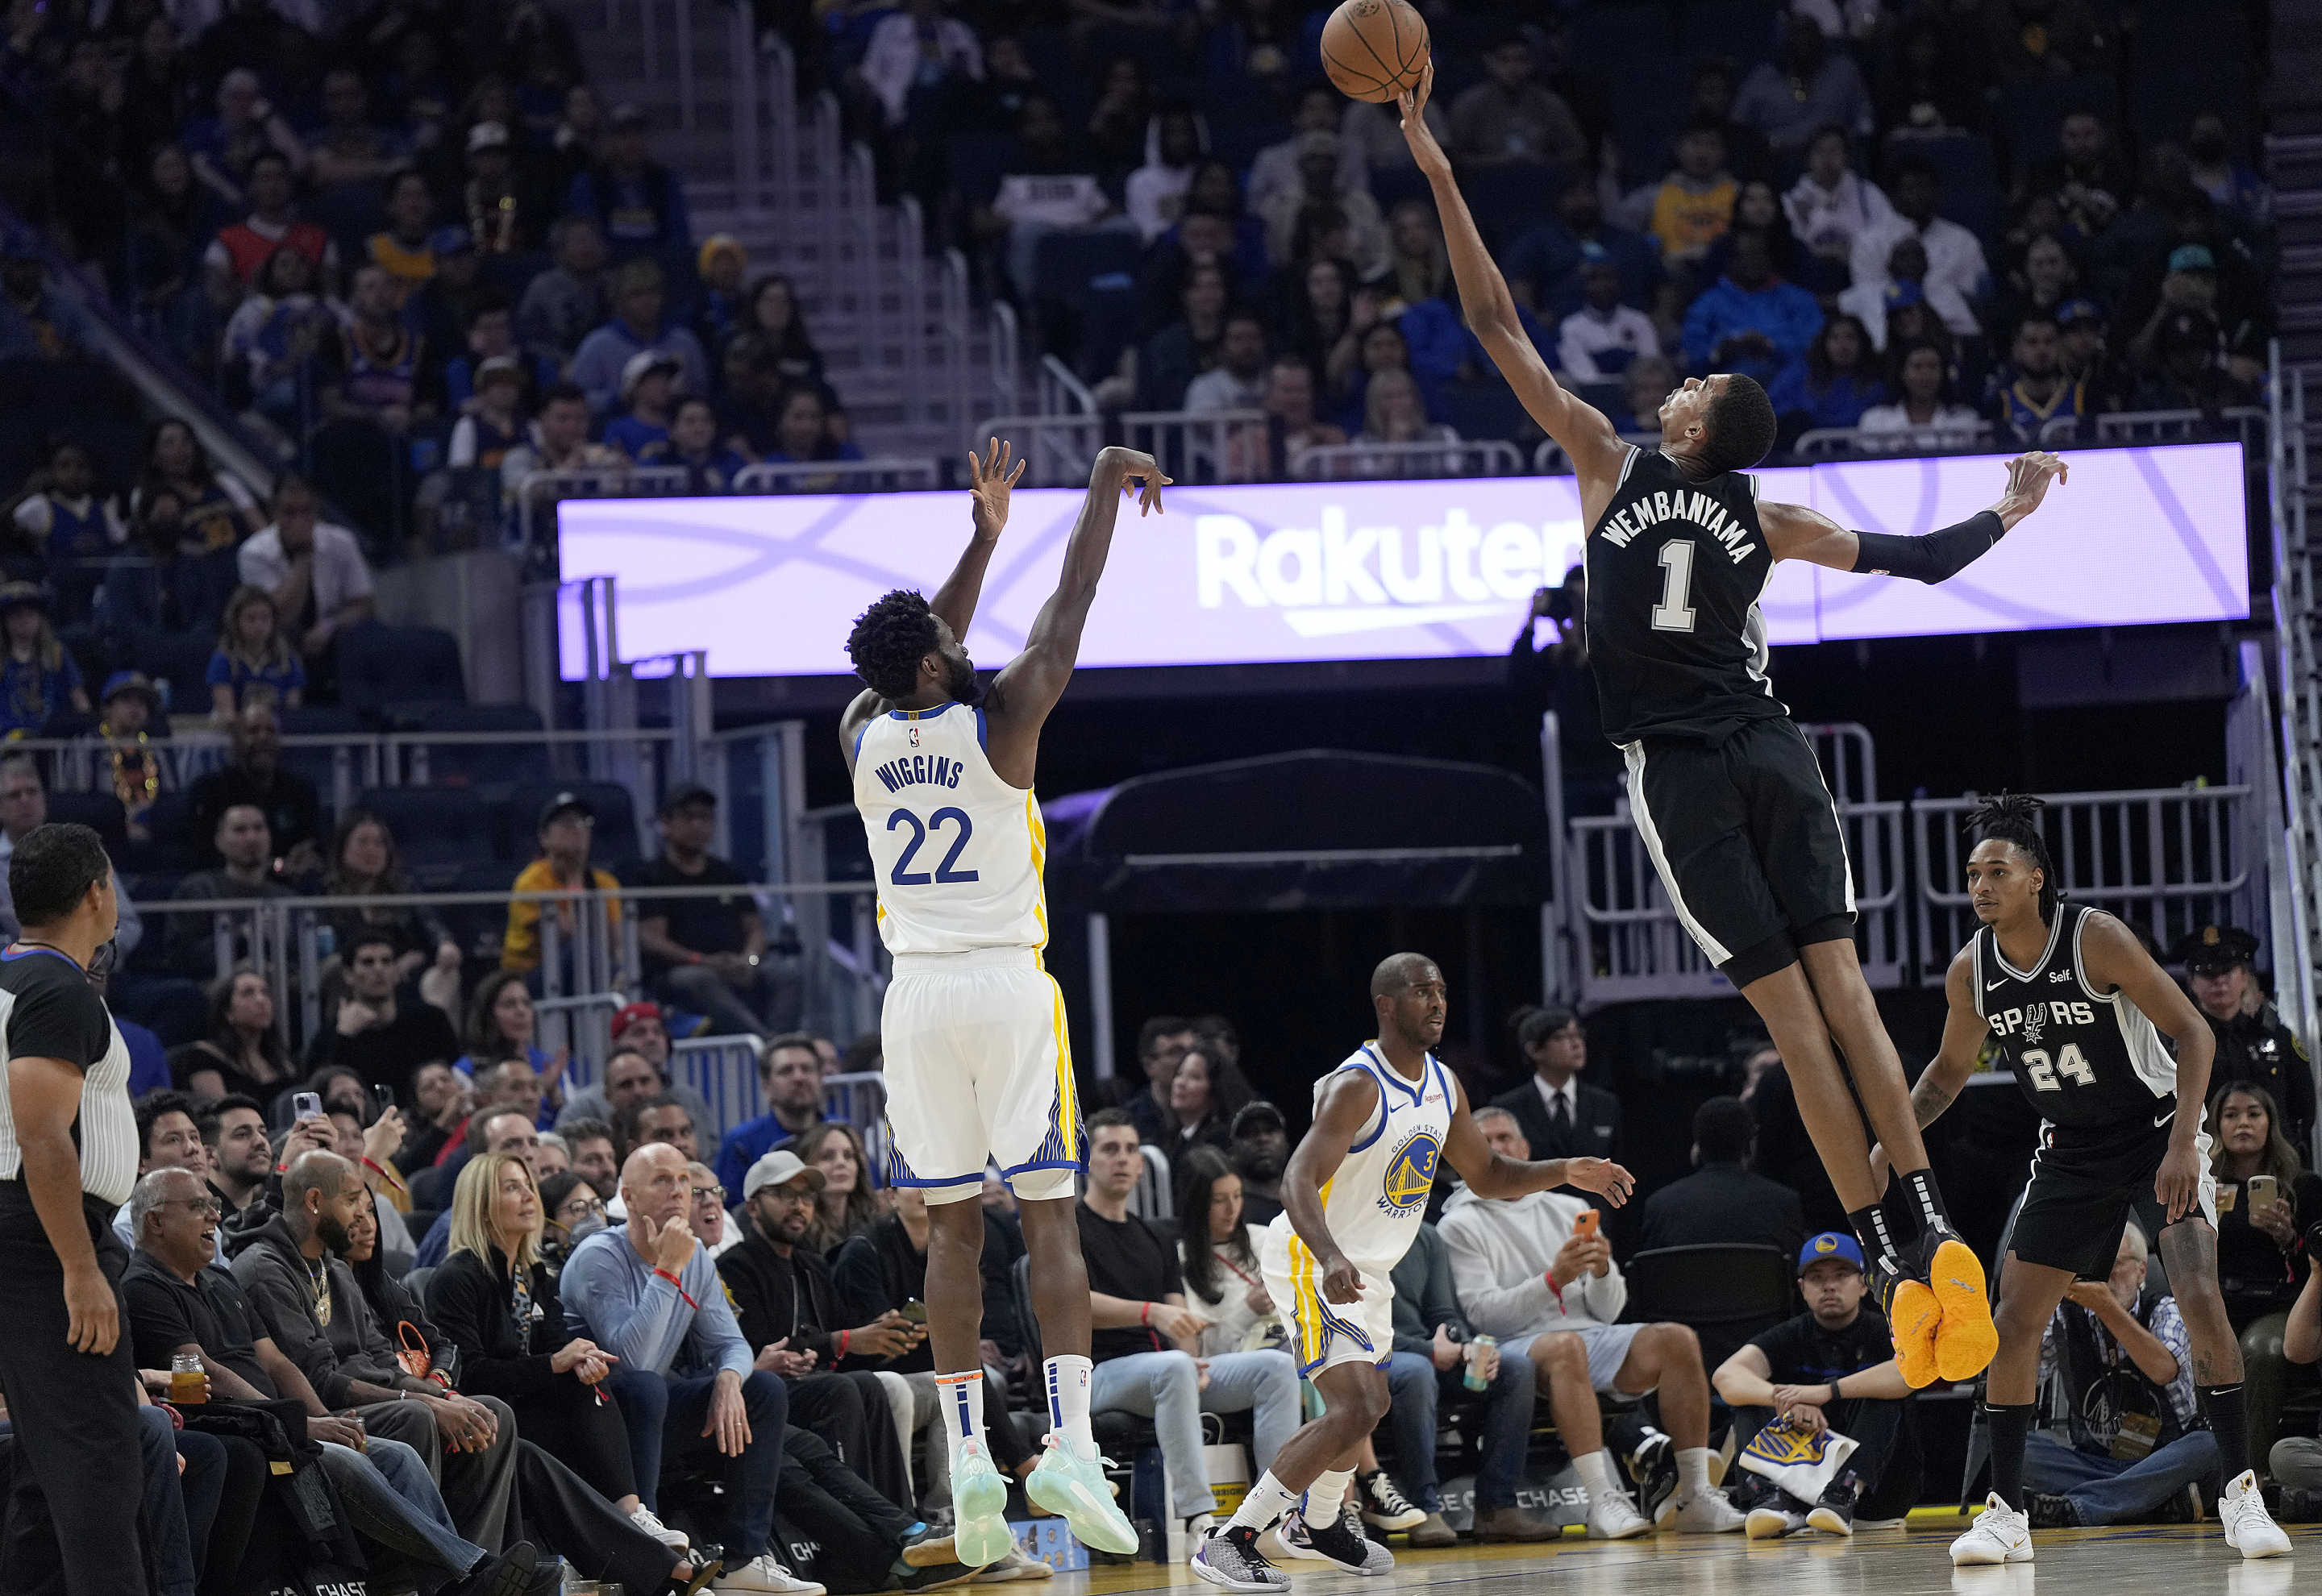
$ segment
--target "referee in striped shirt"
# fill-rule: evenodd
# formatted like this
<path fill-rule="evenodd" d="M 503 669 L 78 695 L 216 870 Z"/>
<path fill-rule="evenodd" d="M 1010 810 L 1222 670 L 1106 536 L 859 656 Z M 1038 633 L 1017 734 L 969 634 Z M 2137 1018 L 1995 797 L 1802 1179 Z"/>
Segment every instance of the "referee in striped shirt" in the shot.
<path fill-rule="evenodd" d="M 119 1596 L 148 1588 L 137 1514 L 142 1486 L 134 1369 L 117 1288 L 128 1258 L 110 1219 L 135 1186 L 139 1145 L 127 1084 L 132 1061 L 89 973 L 111 958 L 117 916 L 112 868 L 96 833 L 80 825 L 43 825 L 17 842 L 6 869 L 23 934 L 0 954 L 0 1057 L 5 1057 L 5 1091 L 0 1093 L 0 1282 L 5 1282 L 5 1311 L 0 1313 L 0 1375 L 15 1435 L 5 1539 L 0 1546 L 0 1592 L 60 1589 L 71 1596 Z"/>

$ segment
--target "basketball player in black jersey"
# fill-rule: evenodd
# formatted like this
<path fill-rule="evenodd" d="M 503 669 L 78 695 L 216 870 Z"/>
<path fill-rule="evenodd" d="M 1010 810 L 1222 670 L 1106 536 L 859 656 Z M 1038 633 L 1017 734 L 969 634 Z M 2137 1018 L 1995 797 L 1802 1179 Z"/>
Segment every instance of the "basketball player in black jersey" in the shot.
<path fill-rule="evenodd" d="M 1434 192 L 1466 320 L 1527 410 L 1572 461 L 1587 528 L 1586 631 L 1608 735 L 1627 759 L 1632 815 L 1686 930 L 1761 1016 L 1791 1075 L 1805 1126 L 1864 1245 L 1907 1380 L 1969 1380 L 1986 1366 L 1997 1345 L 1980 1264 L 1950 1228 L 1911 1110 L 1902 1069 L 1856 959 L 1851 877 L 1838 817 L 1812 750 L 1771 690 L 1759 599 L 1777 559 L 1939 581 L 1957 573 L 2036 506 L 2065 467 L 2053 454 L 2030 453 L 2011 463 L 2003 497 L 1970 520 L 1918 537 L 1851 532 L 1805 507 L 1760 502 L 1745 470 L 1761 460 L 1776 438 L 1776 415 L 1761 387 L 1743 375 L 1691 378 L 1660 409 L 1661 448 L 1649 452 L 1624 443 L 1605 416 L 1562 389 L 1525 334 L 1442 153 L 1420 114 L 1433 78 L 1401 97 L 1404 136 Z M 1890 1237 L 1851 1086 L 1902 1179 L 1917 1234 Z"/>
<path fill-rule="evenodd" d="M 2190 1345 L 2195 1384 L 2218 1447 L 2225 1493 L 2217 1507 L 2228 1544 L 2250 1559 L 2288 1554 L 2290 1542 L 2269 1518 L 2249 1464 L 2239 1348 L 2219 1291 L 2208 1137 L 2199 1126 L 2216 1046 L 2211 1027 L 2124 924 L 2104 912 L 2061 903 L 2037 818 L 2042 801 L 2019 795 L 1989 800 L 1968 822 L 1979 837 L 1965 868 L 1970 901 L 1982 927 L 1952 961 L 1945 980 L 1950 1009 L 1940 1051 L 1911 1092 L 1917 1126 L 1931 1125 L 1959 1095 L 1989 1038 L 2045 1121 L 2002 1268 L 1997 1322 L 2000 1345 L 1987 1380 L 1993 1483 L 1986 1509 L 1952 1548 L 1955 1564 L 2025 1562 L 2033 1557 L 2023 1478 L 2026 1438 L 2034 1409 L 2043 1333 L 2074 1280 L 2107 1280 L 2133 1208 L 2157 1240 Z"/>

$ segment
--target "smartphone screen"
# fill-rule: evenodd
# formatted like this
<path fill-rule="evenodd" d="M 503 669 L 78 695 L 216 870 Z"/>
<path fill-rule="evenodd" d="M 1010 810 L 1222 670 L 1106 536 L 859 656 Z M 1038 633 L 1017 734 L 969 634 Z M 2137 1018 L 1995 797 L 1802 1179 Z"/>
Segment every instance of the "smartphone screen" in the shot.
<path fill-rule="evenodd" d="M 312 1092 L 300 1092 L 293 1095 L 294 1119 L 301 1120 L 312 1117 L 321 1117 L 324 1112 L 322 1099 L 319 1094 Z"/>

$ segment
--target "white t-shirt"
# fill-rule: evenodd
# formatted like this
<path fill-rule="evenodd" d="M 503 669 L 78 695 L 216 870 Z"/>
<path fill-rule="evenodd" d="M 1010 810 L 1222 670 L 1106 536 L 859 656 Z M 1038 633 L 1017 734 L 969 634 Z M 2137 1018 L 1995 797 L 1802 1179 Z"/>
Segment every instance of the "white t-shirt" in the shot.
<path fill-rule="evenodd" d="M 1011 174 L 1004 177 L 993 202 L 993 211 L 1012 223 L 1031 222 L 1065 227 L 1084 225 L 1099 219 L 1110 205 L 1097 178 L 1089 174 Z"/>
<path fill-rule="evenodd" d="M 1902 403 L 1872 406 L 1862 413 L 1856 424 L 1859 432 L 1880 434 L 1912 433 L 1914 442 L 1921 447 L 1939 447 L 1973 440 L 1979 433 L 1983 421 L 1972 409 L 1955 404 L 1939 406 L 1931 420 L 1924 424 L 1912 421 Z"/>
<path fill-rule="evenodd" d="M 328 523 L 315 526 L 312 586 L 315 615 L 327 620 L 351 601 L 370 597 L 373 592 L 373 580 L 354 534 L 347 529 Z M 272 590 L 279 586 L 287 576 L 289 561 L 284 552 L 279 525 L 270 524 L 242 544 L 237 554 L 238 572 L 242 582 Z"/>
<path fill-rule="evenodd" d="M 1621 305 L 1603 317 L 1586 306 L 1565 318 L 1559 326 L 1558 362 L 1572 379 L 1580 383 L 1609 380 L 1626 366 L 1625 360 L 1613 362 L 1616 369 L 1604 369 L 1597 357 L 1613 351 L 1625 351 L 1630 360 L 1660 355 L 1657 331 L 1649 317 L 1631 306 Z"/>

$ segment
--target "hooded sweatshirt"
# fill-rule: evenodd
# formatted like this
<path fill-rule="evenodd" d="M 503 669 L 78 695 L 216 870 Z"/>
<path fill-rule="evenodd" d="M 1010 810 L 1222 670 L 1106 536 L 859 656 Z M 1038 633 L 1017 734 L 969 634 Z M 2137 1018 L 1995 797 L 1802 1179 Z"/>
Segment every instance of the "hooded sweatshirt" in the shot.
<path fill-rule="evenodd" d="M 1484 1199 L 1464 1186 L 1448 1203 L 1438 1228 L 1449 1253 L 1458 1297 L 1475 1329 L 1504 1341 L 1519 1336 L 1615 1323 L 1626 1304 L 1626 1284 L 1616 1263 L 1602 1277 L 1586 1276 L 1558 1292 L 1548 1284 L 1547 1272 L 1588 1203 L 1574 1196 L 1542 1191 L 1511 1199 Z"/>

